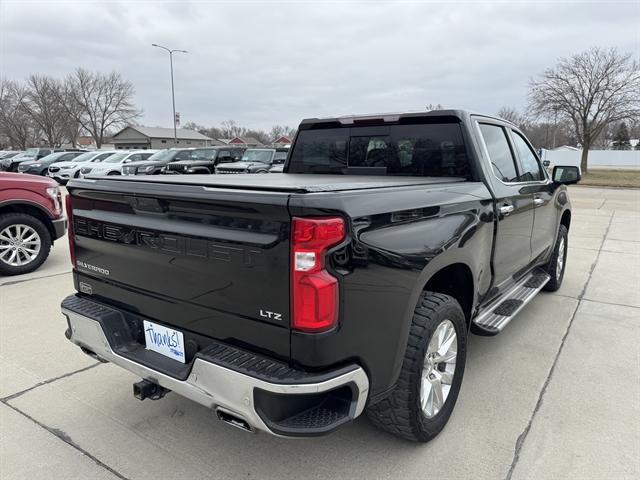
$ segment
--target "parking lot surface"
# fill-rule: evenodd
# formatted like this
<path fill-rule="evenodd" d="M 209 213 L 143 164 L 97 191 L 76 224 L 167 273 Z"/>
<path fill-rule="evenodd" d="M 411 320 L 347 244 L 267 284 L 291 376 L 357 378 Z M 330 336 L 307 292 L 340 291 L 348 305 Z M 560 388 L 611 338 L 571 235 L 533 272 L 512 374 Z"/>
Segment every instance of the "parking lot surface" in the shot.
<path fill-rule="evenodd" d="M 0 277 L 0 478 L 4 479 L 233 478 L 288 479 L 334 478 L 473 479 L 640 478 L 640 231 L 640 190 L 570 187 L 574 210 L 570 232 L 568 264 L 563 286 L 556 294 L 540 293 L 498 337 L 471 336 L 465 377 L 456 409 L 444 432 L 429 444 L 411 444 L 377 430 L 363 417 L 328 437 L 291 441 L 260 434 L 248 434 L 220 423 L 209 410 L 171 393 L 161 401 L 136 401 L 132 395 L 133 375 L 112 365 L 96 363 L 64 338 L 66 323 L 59 310 L 60 300 L 73 291 L 68 250 L 64 238 L 56 244 L 48 261 L 37 272 L 21 277 Z"/>

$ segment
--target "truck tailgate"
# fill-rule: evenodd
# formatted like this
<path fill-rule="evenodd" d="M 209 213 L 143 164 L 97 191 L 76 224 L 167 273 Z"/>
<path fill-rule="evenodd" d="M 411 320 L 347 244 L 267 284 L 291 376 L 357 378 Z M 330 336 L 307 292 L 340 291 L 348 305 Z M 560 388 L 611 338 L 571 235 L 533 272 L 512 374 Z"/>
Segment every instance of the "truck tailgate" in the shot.
<path fill-rule="evenodd" d="M 83 292 L 136 313 L 142 312 L 152 320 L 185 331 L 239 345 L 260 345 L 261 349 L 282 358 L 289 357 L 289 244 L 290 218 L 287 208 L 288 194 L 284 192 L 252 192 L 188 185 L 99 180 L 91 182 L 73 182 L 69 186 L 76 257 L 76 288 Z"/>

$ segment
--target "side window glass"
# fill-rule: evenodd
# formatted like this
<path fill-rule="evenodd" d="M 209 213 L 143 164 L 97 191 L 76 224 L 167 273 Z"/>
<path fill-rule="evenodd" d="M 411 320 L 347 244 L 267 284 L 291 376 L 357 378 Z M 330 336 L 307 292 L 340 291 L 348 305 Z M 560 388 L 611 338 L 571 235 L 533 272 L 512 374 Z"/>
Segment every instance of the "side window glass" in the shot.
<path fill-rule="evenodd" d="M 534 153 L 526 142 L 518 132 L 512 131 L 512 136 L 517 153 L 522 167 L 522 171 L 520 177 L 522 181 L 539 181 L 545 179 L 539 163 Z"/>
<path fill-rule="evenodd" d="M 480 128 L 489 156 L 494 174 L 499 179 L 504 182 L 514 182 L 518 181 L 518 177 L 513 157 L 507 140 L 506 133 L 502 127 L 496 125 L 480 124 Z"/>

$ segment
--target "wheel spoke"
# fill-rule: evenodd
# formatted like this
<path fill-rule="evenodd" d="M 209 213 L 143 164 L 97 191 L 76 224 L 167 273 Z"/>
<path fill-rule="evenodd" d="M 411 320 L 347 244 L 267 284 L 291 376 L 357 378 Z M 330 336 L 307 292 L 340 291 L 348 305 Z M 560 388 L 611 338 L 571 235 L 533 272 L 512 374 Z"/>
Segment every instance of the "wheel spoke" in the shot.
<path fill-rule="evenodd" d="M 453 381 L 454 373 L 454 372 L 445 371 L 443 372 L 439 372 L 440 374 L 440 382 L 445 385 L 451 385 Z"/>
<path fill-rule="evenodd" d="M 435 414 L 443 407 L 444 401 L 443 395 L 442 386 L 439 380 L 432 381 L 433 401 L 433 408 Z"/>
<path fill-rule="evenodd" d="M 8 263 L 11 264 L 15 263 L 15 260 L 18 254 L 17 250 L 13 250 L 11 255 L 10 256 L 8 260 Z"/>
<path fill-rule="evenodd" d="M 7 261 L 8 263 L 8 260 L 4 260 L 13 252 L 13 249 L 8 249 L 1 252 L 0 253 L 0 260 Z"/>

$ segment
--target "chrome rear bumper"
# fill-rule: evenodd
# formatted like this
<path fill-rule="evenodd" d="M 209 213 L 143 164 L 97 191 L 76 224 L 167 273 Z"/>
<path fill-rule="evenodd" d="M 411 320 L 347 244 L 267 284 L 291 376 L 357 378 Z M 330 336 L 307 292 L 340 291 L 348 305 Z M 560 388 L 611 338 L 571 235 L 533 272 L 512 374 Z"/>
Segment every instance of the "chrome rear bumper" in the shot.
<path fill-rule="evenodd" d="M 350 371 L 346 372 L 342 368 L 334 378 L 325 372 L 322 377 L 323 381 L 312 383 L 273 382 L 251 376 L 196 357 L 189 374 L 185 380 L 181 380 L 124 357 L 115 351 L 106 336 L 101 322 L 71 309 L 65 308 L 63 303 L 62 313 L 68 318 L 69 329 L 66 334 L 69 340 L 100 359 L 113 363 L 143 378 L 175 392 L 204 406 L 223 413 L 233 415 L 243 420 L 254 430 L 264 431 L 279 436 L 312 436 L 328 433 L 344 423 L 355 418 L 361 414 L 365 406 L 369 387 L 368 377 L 362 368 L 354 365 Z M 288 419 L 285 427 L 280 428 L 278 421 L 265 415 L 265 411 L 255 401 L 270 395 L 278 401 L 285 402 L 293 396 L 313 398 L 315 394 L 327 392 L 327 396 L 347 387 L 351 390 L 352 395 L 345 418 L 340 419 L 339 423 L 319 429 L 289 428 L 292 424 Z M 306 425 L 310 415 L 293 425 Z"/>

